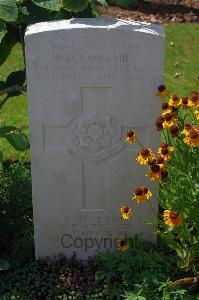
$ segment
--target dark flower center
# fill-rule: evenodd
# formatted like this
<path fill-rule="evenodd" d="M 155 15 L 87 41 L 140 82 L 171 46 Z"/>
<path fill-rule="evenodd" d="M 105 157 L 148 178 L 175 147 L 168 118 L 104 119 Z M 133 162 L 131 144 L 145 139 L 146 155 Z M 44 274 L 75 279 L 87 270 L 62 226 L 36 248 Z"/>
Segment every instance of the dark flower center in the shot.
<path fill-rule="evenodd" d="M 153 173 L 158 173 L 160 170 L 160 166 L 157 164 L 153 164 L 155 165 L 151 165 L 150 167 Z"/>
<path fill-rule="evenodd" d="M 193 103 L 194 102 L 198 101 L 198 95 L 194 94 L 192 95 L 190 96 L 192 97 L 190 97 Z"/>
<path fill-rule="evenodd" d="M 122 247 L 126 246 L 126 242 L 123 240 L 121 241 L 120 242 L 120 246 Z"/>
<path fill-rule="evenodd" d="M 166 109 L 169 108 L 169 104 L 167 102 L 163 102 L 165 103 L 162 103 L 162 109 Z"/>
<path fill-rule="evenodd" d="M 178 133 L 178 131 L 179 131 L 177 126 L 175 125 L 174 125 L 170 127 L 170 132 L 173 133 Z"/>
<path fill-rule="evenodd" d="M 157 159 L 157 163 L 160 164 L 164 162 L 164 158 L 161 156 L 160 155 Z"/>
<path fill-rule="evenodd" d="M 147 157 L 150 153 L 149 149 L 145 148 L 143 149 L 142 149 L 140 153 L 142 155 L 140 156 Z"/>
<path fill-rule="evenodd" d="M 188 130 L 192 128 L 192 125 L 188 123 L 187 122 L 184 126 L 186 130 L 187 129 Z"/>
<path fill-rule="evenodd" d="M 164 155 L 168 154 L 169 152 L 168 148 L 164 147 L 161 149 L 161 153 Z"/>
<path fill-rule="evenodd" d="M 158 88 L 158 91 L 161 92 L 165 91 L 166 87 L 164 85 L 160 85 Z"/>
<path fill-rule="evenodd" d="M 163 129 L 163 125 L 162 125 L 164 121 L 164 118 L 161 116 L 159 116 L 156 120 L 156 124 L 155 122 L 157 129 Z"/>
<path fill-rule="evenodd" d="M 129 213 L 129 209 L 130 208 L 126 207 L 123 209 L 124 213 Z"/>
<path fill-rule="evenodd" d="M 171 219 L 174 220 L 178 217 L 178 213 L 176 212 L 172 212 L 170 216 Z"/>
<path fill-rule="evenodd" d="M 197 91 L 192 91 L 190 95 L 190 98 L 195 95 L 198 96 L 199 95 Z"/>
<path fill-rule="evenodd" d="M 174 138 L 178 136 L 179 134 L 179 130 L 177 126 L 174 125 L 169 128 L 169 130 L 172 138 L 173 137 Z"/>
<path fill-rule="evenodd" d="M 179 101 L 179 97 L 175 94 L 172 96 L 172 100 L 175 102 Z"/>
<path fill-rule="evenodd" d="M 185 105 L 189 104 L 188 103 L 188 98 L 186 97 L 184 98 L 182 98 L 182 103 Z"/>
<path fill-rule="evenodd" d="M 136 188 L 134 191 L 135 195 L 137 196 L 141 196 L 143 192 L 143 189 L 141 188 Z"/>
<path fill-rule="evenodd" d="M 166 121 L 170 121 L 172 119 L 173 115 L 172 113 L 167 113 L 164 117 Z"/>
<path fill-rule="evenodd" d="M 148 188 L 144 187 L 141 189 L 143 190 L 143 194 L 147 194 L 148 192 Z"/>
<path fill-rule="evenodd" d="M 154 165 L 156 163 L 156 159 L 154 158 L 149 158 L 148 161 L 149 166 L 150 165 Z"/>
<path fill-rule="evenodd" d="M 191 139 L 195 139 L 198 138 L 199 134 L 197 131 L 193 130 L 189 133 Z"/>
<path fill-rule="evenodd" d="M 131 131 L 127 132 L 127 137 L 133 137 L 135 135 L 134 131 L 130 130 Z"/>
<path fill-rule="evenodd" d="M 162 179 L 163 179 L 167 178 L 168 174 L 168 171 L 165 169 L 161 169 L 161 175 Z"/>

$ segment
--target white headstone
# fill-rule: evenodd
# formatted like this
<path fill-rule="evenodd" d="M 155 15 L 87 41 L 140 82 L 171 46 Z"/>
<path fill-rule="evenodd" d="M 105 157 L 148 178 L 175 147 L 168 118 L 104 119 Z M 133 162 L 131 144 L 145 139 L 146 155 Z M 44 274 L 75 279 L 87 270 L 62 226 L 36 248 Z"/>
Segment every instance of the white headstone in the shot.
<path fill-rule="evenodd" d="M 142 232 L 146 239 L 155 241 L 154 230 L 143 222 L 147 219 L 154 219 L 153 213 L 147 204 L 136 204 L 130 198 L 135 187 L 145 184 L 148 188 L 152 184 L 145 176 L 146 170 L 135 162 L 139 145 L 126 145 L 125 140 L 126 132 L 133 127 L 145 146 L 158 147 L 160 138 L 155 129 L 154 121 L 159 113 L 159 101 L 155 94 L 158 86 L 162 83 L 164 35 L 162 27 L 144 23 L 99 19 L 74 19 L 36 24 L 28 28 L 25 36 L 31 142 L 31 151 L 33 194 L 34 224 L 36 257 L 51 256 L 62 253 L 70 256 L 74 250 L 82 259 L 108 248 L 113 249 L 115 238 Z M 130 221 L 121 220 L 119 208 L 123 205 L 133 206 L 134 214 Z"/>

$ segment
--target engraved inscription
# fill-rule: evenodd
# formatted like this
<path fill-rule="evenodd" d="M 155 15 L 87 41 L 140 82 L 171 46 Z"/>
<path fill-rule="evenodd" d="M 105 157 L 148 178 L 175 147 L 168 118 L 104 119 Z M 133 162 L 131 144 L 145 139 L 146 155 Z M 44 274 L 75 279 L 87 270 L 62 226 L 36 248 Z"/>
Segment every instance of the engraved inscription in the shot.
<path fill-rule="evenodd" d="M 91 217 L 87 216 L 77 216 L 79 215 L 72 217 L 67 216 L 62 224 L 60 224 L 60 232 L 61 234 L 70 232 L 69 233 L 75 236 L 84 237 L 84 236 L 89 237 L 93 237 L 102 236 L 106 238 L 111 237 L 116 237 L 118 238 L 122 236 L 128 236 L 132 234 L 135 225 L 131 222 L 126 222 L 120 217 L 116 216 L 112 217 L 107 215 Z"/>
<path fill-rule="evenodd" d="M 125 45 L 125 50 L 123 43 L 118 41 L 118 44 L 111 45 L 105 40 L 99 44 L 97 37 L 93 41 L 93 34 L 85 36 L 85 40 L 78 43 L 75 41 L 70 41 L 63 36 L 56 38 L 56 43 L 53 42 L 49 45 L 50 51 L 49 61 L 47 65 L 41 60 L 40 64 L 37 63 L 38 59 L 33 52 L 31 56 L 32 62 L 31 66 L 32 70 L 31 76 L 36 79 L 63 80 L 69 81 L 94 80 L 100 81 L 109 80 L 113 81 L 120 80 L 130 80 L 134 79 L 139 80 L 143 80 L 143 79 L 152 81 L 158 78 L 159 66 L 155 64 L 144 64 L 140 57 L 144 55 L 145 48 L 141 39 L 141 45 L 133 44 L 135 43 Z"/>

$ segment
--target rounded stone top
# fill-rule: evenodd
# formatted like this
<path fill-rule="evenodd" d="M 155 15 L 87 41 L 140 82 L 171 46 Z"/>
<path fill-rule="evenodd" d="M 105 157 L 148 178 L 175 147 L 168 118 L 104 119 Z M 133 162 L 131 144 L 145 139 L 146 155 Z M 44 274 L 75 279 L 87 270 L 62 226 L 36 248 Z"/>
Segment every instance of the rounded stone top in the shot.
<path fill-rule="evenodd" d="M 74 19 L 55 21 L 37 23 L 29 26 L 26 31 L 26 36 L 39 33 L 60 30 L 64 30 L 87 29 L 97 29 L 112 30 L 116 29 L 127 30 L 131 30 L 135 32 L 141 32 L 153 35 L 164 36 L 164 31 L 162 26 L 143 22 L 131 21 L 122 20 L 118 19 L 114 19 L 92 18 L 72 18 Z"/>

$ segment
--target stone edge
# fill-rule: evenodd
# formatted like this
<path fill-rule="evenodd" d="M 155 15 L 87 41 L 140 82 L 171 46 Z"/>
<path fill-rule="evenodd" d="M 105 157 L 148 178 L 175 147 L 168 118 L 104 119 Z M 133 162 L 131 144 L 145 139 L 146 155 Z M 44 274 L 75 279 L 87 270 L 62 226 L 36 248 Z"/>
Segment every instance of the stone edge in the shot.
<path fill-rule="evenodd" d="M 129 21 L 118 19 L 107 19 L 99 18 L 101 19 L 93 18 L 76 18 L 72 19 L 62 20 L 56 21 L 44 22 L 36 23 L 27 27 L 25 34 L 25 36 L 52 31 L 64 30 L 81 29 L 101 29 L 112 30 L 116 29 L 121 30 L 131 30 L 135 32 L 141 32 L 147 34 L 164 37 L 164 30 L 163 26 L 149 23 L 133 21 Z"/>

